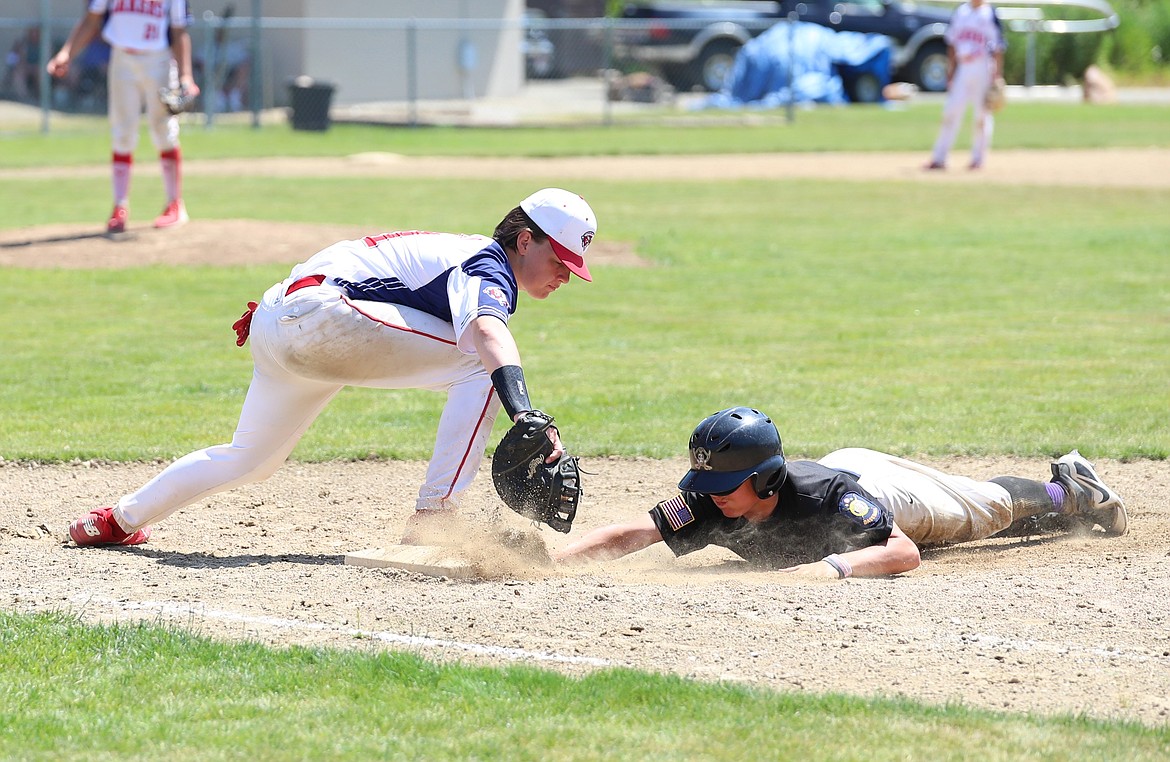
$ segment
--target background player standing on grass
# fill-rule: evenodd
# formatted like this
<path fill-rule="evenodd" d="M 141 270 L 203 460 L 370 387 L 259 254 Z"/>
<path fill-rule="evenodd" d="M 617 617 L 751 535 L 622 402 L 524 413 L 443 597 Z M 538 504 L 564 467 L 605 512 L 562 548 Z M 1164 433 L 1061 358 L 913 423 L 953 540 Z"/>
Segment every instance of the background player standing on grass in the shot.
<path fill-rule="evenodd" d="M 555 555 L 556 560 L 568 563 L 621 557 L 663 540 L 679 556 L 713 545 L 728 548 L 750 562 L 804 577 L 882 576 L 912 570 L 920 564 L 919 545 L 951 544 L 983 539 L 1003 531 L 1018 520 L 1052 513 L 1067 514 L 1090 529 L 1097 524 L 1114 536 L 1126 533 L 1128 520 L 1122 499 L 1102 482 L 1091 465 L 1075 450 L 1053 462 L 1051 483 L 1007 476 L 981 481 L 950 475 L 904 459 L 860 447 L 838 450 L 817 461 L 785 461 L 778 430 L 765 414 L 745 406 L 719 411 L 700 422 L 688 444 L 691 467 L 678 486 L 682 493 L 658 504 L 638 520 L 596 528 Z"/>
<path fill-rule="evenodd" d="M 564 190 L 548 187 L 529 196 L 497 225 L 493 237 L 414 231 L 388 233 L 334 244 L 294 268 L 287 279 L 271 287 L 234 326 L 241 346 L 251 337 L 254 373 L 232 441 L 183 456 L 134 493 L 122 497 L 114 508 L 99 508 L 69 525 L 70 536 L 78 545 L 139 544 L 150 538 L 149 524 L 210 495 L 271 476 L 282 465 L 308 427 L 343 386 L 446 391 L 433 453 L 404 540 L 408 542 L 451 516 L 476 475 L 501 403 L 512 420 L 532 409 L 515 341 L 507 325 L 521 291 L 542 300 L 570 280 L 571 273 L 591 281 L 584 255 L 596 232 L 596 217 L 584 198 Z M 546 430 L 554 448 L 547 462 L 555 461 L 565 452 L 555 426 Z"/>
<path fill-rule="evenodd" d="M 969 0 L 957 8 L 951 17 L 945 36 L 948 46 L 948 89 L 940 128 L 927 170 L 941 170 L 946 168 L 947 156 L 955 140 L 963 116 L 969 105 L 972 110 L 972 148 L 970 169 L 981 169 L 990 148 L 995 118 L 986 107 L 985 97 L 993 82 L 1002 79 L 1005 44 L 1000 23 L 993 7 L 981 0 Z"/>
<path fill-rule="evenodd" d="M 108 72 L 108 109 L 112 138 L 112 176 L 114 207 L 107 225 L 108 233 L 124 233 L 128 218 L 132 157 L 138 141 L 140 116 L 145 108 L 153 143 L 159 153 L 167 202 L 163 211 L 154 221 L 154 227 L 163 228 L 184 224 L 189 218 L 181 196 L 181 162 L 178 119 L 170 113 L 158 97 L 160 88 L 183 87 L 194 97 L 200 91 L 192 78 L 191 43 L 187 30 L 190 14 L 186 0 L 89 0 L 86 13 L 72 31 L 67 41 L 46 66 L 53 77 L 66 77 L 74 56 L 80 54 L 99 32 L 112 49 Z"/>

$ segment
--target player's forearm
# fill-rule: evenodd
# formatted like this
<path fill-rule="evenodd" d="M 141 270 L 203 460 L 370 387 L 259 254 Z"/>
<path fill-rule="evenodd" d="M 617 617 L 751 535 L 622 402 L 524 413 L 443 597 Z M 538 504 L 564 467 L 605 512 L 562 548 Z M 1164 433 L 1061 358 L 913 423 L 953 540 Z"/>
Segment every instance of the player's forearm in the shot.
<path fill-rule="evenodd" d="M 489 374 L 505 365 L 521 365 L 521 359 L 517 344 L 506 324 L 500 319 L 489 316 L 482 316 L 474 319 L 467 330 L 472 332 L 472 342 L 482 363 Z"/>
<path fill-rule="evenodd" d="M 850 576 L 865 577 L 882 577 L 909 571 L 918 567 L 921 561 L 918 547 L 908 538 L 900 534 L 890 536 L 887 542 L 834 556 L 851 570 Z M 821 562 L 831 566 L 830 562 Z"/>
<path fill-rule="evenodd" d="M 643 549 L 662 540 L 662 536 L 652 522 L 641 522 L 632 524 L 603 526 L 590 532 L 580 539 L 553 555 L 553 559 L 561 563 L 572 564 L 615 559 Z"/>
<path fill-rule="evenodd" d="M 492 316 L 482 316 L 475 319 L 467 330 L 471 334 L 472 342 L 483 366 L 490 376 L 492 383 L 509 418 L 514 421 L 524 412 L 533 409 L 520 361 L 520 355 L 513 336 L 503 321 Z M 554 444 L 558 444 L 557 456 L 560 457 L 559 436 L 555 428 L 551 428 Z"/>
<path fill-rule="evenodd" d="M 849 577 L 883 577 L 912 570 L 920 565 L 920 555 L 917 545 L 895 525 L 890 537 L 882 543 L 851 551 L 833 554 L 817 561 L 778 570 L 806 578 L 843 579 Z"/>
<path fill-rule="evenodd" d="M 104 16 L 97 14 L 87 13 L 75 26 L 57 55 L 70 59 L 74 56 L 75 52 L 83 51 L 88 44 L 99 34 Z"/>
<path fill-rule="evenodd" d="M 188 84 L 193 81 L 192 73 L 193 69 L 192 63 L 191 42 L 190 36 L 186 29 L 175 29 L 174 38 L 171 46 L 173 55 L 177 63 L 180 82 L 184 84 Z"/>

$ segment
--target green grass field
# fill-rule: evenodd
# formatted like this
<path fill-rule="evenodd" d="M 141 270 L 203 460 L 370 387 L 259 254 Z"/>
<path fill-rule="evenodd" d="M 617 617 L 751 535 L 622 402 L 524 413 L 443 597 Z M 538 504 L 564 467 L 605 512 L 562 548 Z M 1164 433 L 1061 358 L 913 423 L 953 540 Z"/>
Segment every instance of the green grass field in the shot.
<path fill-rule="evenodd" d="M 976 748 L 979 760 L 1163 760 L 1170 738 L 1165 730 L 1082 719 L 1045 719 L 947 707 L 924 707 L 905 701 L 788 695 L 727 684 L 714 685 L 623 670 L 609 670 L 575 679 L 528 667 L 497 669 L 435 665 L 413 655 L 295 648 L 273 650 L 254 644 L 226 645 L 171 629 L 131 625 L 84 627 L 61 615 L 19 617 L 0 613 L 0 715 L 5 721 L 0 753 L 6 759 L 137 759 L 356 760 L 379 759 L 458 760 L 799 760 L 966 760 Z"/>
<path fill-rule="evenodd" d="M 335 125 L 327 132 L 295 132 L 285 126 L 265 127 L 258 131 L 244 125 L 217 125 L 210 130 L 190 125 L 183 132 L 184 151 L 189 157 L 216 158 L 275 156 L 339 156 L 378 150 L 408 155 L 505 156 L 625 155 L 789 151 L 927 151 L 937 130 L 941 107 L 938 103 L 915 103 L 900 109 L 857 106 L 797 111 L 793 124 L 785 124 L 785 111 L 751 112 L 750 119 L 768 121 L 767 127 L 746 127 L 743 115 L 709 112 L 686 113 L 686 127 L 675 126 L 678 117 L 663 112 L 638 119 L 616 121 L 612 126 L 504 128 L 414 127 L 391 128 L 355 125 Z M 1014 102 L 996 124 L 996 148 L 1086 148 L 1170 146 L 1166 107 L 1154 105 L 1120 105 L 1093 107 L 1074 103 Z M 101 117 L 68 119 L 43 136 L 29 127 L 20 132 L 0 130 L 0 168 L 64 166 L 104 161 L 108 153 L 107 122 Z M 150 145 L 144 132 L 140 146 Z"/>
<path fill-rule="evenodd" d="M 721 406 L 752 403 L 775 415 L 790 453 L 811 455 L 854 443 L 901 452 L 1054 455 L 1076 445 L 1090 457 L 1165 458 L 1170 451 L 1165 419 L 1170 309 L 1170 193 L 1165 191 L 806 181 L 712 181 L 689 183 L 590 181 L 571 185 L 589 198 L 600 218 L 600 238 L 627 243 L 650 267 L 597 266 L 594 285 L 574 284 L 543 303 L 524 301 L 514 322 L 535 401 L 555 414 L 581 455 L 678 456 L 695 421 Z M 488 670 L 438 667 L 406 656 L 219 645 L 164 628 L 83 628 L 70 617 L 2 615 L 0 623 L 0 757 L 15 759 L 370 759 L 972 759 L 1163 759 L 1170 751 L 1168 730 L 1059 718 L 1044 719 L 835 697 L 792 696 L 629 673 L 604 673 L 579 681 L 531 669 Z M 251 371 L 247 353 L 235 347 L 229 323 L 288 267 L 69 270 L 5 268 L 0 291 L 4 360 L 0 365 L 0 455 L 7 460 L 165 459 L 228 437 Z M 189 130 L 188 156 L 342 155 L 356 151 L 542 155 L 647 150 L 693 152 L 723 150 L 734 133 L 740 151 L 824 147 L 848 133 L 861 150 L 920 149 L 932 138 L 937 112 L 849 109 L 802 113 L 796 127 L 573 132 L 336 129 L 323 136 L 280 130 Z M 489 232 L 507 207 L 532 189 L 526 181 L 410 181 L 240 178 L 228 181 L 192 176 L 186 194 L 205 219 L 242 218 Z M 101 217 L 107 210 L 108 180 L 4 177 L 4 168 L 101 162 L 107 151 L 104 135 L 0 137 L 0 229 Z M 333 403 L 293 455 L 301 459 L 427 457 L 440 397 L 350 390 Z M 1018 129 L 1005 119 L 999 146 L 1167 145 L 1167 109 L 1076 110 L 1020 109 Z M 138 173 L 136 193 L 158 193 L 157 179 Z"/>
<path fill-rule="evenodd" d="M 1170 365 L 1164 346 L 1170 237 L 1166 192 L 1152 191 L 825 182 L 588 183 L 574 186 L 594 203 L 605 239 L 626 242 L 652 267 L 599 267 L 595 284 L 574 283 L 543 303 L 525 300 L 513 322 L 537 404 L 556 413 L 582 454 L 677 455 L 694 420 L 730 404 L 753 404 L 776 416 L 791 451 L 816 455 L 848 442 L 907 453 L 1005 453 L 1054 455 L 1077 445 L 1094 457 L 1166 457 L 1170 439 L 1160 419 Z M 0 317 L 11 327 L 0 377 L 0 442 L 6 459 L 168 458 L 228 437 L 250 374 L 248 352 L 236 349 L 229 327 L 247 302 L 287 272 L 288 266 L 9 272 Z M 398 189 L 378 180 L 305 179 L 295 183 L 191 177 L 187 191 L 206 218 L 281 217 L 360 225 L 490 231 L 501 214 L 499 198 L 523 198 L 531 184 L 520 181 L 414 181 Z M 427 457 L 439 395 L 350 390 L 330 407 L 299 448 L 297 458 Z M 97 199 L 91 218 L 104 214 L 103 179 L 81 181 L 23 180 L 5 186 L 4 225 L 62 210 L 61 196 Z M 387 421 L 385 430 L 357 424 Z"/>

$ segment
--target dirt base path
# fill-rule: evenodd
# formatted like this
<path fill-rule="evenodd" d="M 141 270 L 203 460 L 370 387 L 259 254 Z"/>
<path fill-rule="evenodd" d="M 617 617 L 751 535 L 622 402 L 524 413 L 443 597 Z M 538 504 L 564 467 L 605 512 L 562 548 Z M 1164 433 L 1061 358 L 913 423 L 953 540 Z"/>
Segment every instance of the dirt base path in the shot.
<path fill-rule="evenodd" d="M 368 649 L 408 648 L 430 658 L 496 663 L 521 661 L 572 672 L 618 665 L 800 691 L 883 695 L 1044 714 L 1068 712 L 1162 724 L 1170 721 L 1170 634 L 1167 561 L 1170 550 L 1170 462 L 1098 462 L 1103 477 L 1129 500 L 1132 531 L 1125 537 L 1051 535 L 1027 540 L 1001 539 L 927 552 L 921 569 L 894 579 L 804 583 L 749 569 L 729 553 L 712 549 L 678 560 L 661 546 L 601 567 L 559 570 L 494 544 L 492 526 L 535 532 L 500 504 L 483 476 L 474 485 L 460 552 L 480 566 L 479 579 L 459 581 L 342 565 L 345 553 L 397 542 L 426 467 L 416 462 L 291 464 L 267 482 L 208 499 L 162 522 L 150 544 L 133 549 L 78 549 L 65 541 L 68 521 L 137 487 L 162 468 L 158 464 L 42 466 L 0 463 L 0 607 L 15 611 L 68 610 L 89 621 L 142 620 L 168 622 L 216 637 Z M 1170 187 L 1170 152 L 1166 151 L 999 153 L 985 172 L 922 173 L 919 155 L 804 155 L 735 161 L 722 157 L 515 161 L 424 160 L 372 155 L 325 161 L 188 162 L 189 173 L 370 174 L 454 177 L 524 172 L 538 178 L 747 176 Z M 120 267 L 150 263 L 294 263 L 327 243 L 370 232 L 337 226 L 287 225 L 274 240 L 271 223 L 196 220 L 182 230 L 159 232 L 139 223 L 119 242 L 96 236 L 95 226 L 66 225 L 0 232 L 0 266 Z M 681 460 L 590 459 L 584 503 L 573 535 L 636 515 L 669 493 L 686 466 Z M 925 459 L 928 463 L 977 478 L 1005 474 L 1047 478 L 1048 463 L 1031 459 Z M 599 241 L 593 257 L 628 267 L 645 264 L 628 245 Z M 545 528 L 536 535 L 553 549 L 569 540 Z M 0 179 L 43 173 L 0 171 Z"/>
<path fill-rule="evenodd" d="M 581 178 L 605 180 L 645 179 L 693 181 L 697 176 L 727 179 L 784 179 L 801 178 L 876 181 L 953 182 L 1091 187 L 1170 188 L 1170 148 L 1121 148 L 1104 150 L 996 150 L 982 171 L 966 171 L 967 154 L 957 149 L 951 156 L 951 168 L 943 173 L 922 171 L 928 152 L 822 152 L 700 156 L 548 157 L 522 158 L 416 157 L 374 152 L 338 158 L 270 158 L 239 160 L 186 160 L 183 172 L 193 176 L 291 176 L 476 178 L 520 177 L 561 182 Z M 0 170 L 0 178 L 106 176 L 109 170 L 105 164 L 83 167 L 59 167 Z M 136 171 L 142 172 L 152 162 L 146 157 Z"/>

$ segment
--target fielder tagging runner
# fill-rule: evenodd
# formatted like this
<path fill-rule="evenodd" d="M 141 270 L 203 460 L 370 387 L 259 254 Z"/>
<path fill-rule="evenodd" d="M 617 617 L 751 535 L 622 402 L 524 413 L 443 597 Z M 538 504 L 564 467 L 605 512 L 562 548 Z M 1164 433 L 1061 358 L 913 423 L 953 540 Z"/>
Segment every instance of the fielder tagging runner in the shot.
<path fill-rule="evenodd" d="M 238 346 L 250 340 L 255 369 L 232 442 L 185 455 L 136 491 L 71 523 L 68 532 L 77 545 L 139 544 L 148 540 L 151 524 L 196 501 L 240 485 L 260 481 L 275 473 L 328 402 L 345 386 L 446 391 L 447 400 L 440 417 L 434 449 L 403 543 L 415 542 L 420 532 L 450 517 L 478 472 L 500 406 L 518 426 L 535 417 L 541 421 L 530 429 L 551 440 L 546 462 L 559 461 L 565 450 L 556 427 L 530 403 L 516 342 L 508 327 L 520 290 L 541 301 L 570 280 L 571 274 L 592 281 L 584 256 L 596 232 L 596 217 L 584 198 L 564 190 L 548 187 L 529 196 L 497 225 L 493 237 L 417 231 L 394 232 L 333 244 L 295 267 L 287 278 L 271 287 L 235 324 Z"/>
<path fill-rule="evenodd" d="M 189 220 L 181 194 L 181 161 L 178 120 L 159 97 L 160 90 L 181 89 L 191 99 L 200 92 L 192 77 L 191 42 L 187 29 L 191 16 L 186 0 L 90 0 L 85 16 L 79 21 L 60 50 L 47 64 L 48 73 L 55 77 L 65 77 L 75 54 L 79 55 L 99 32 L 112 49 L 108 72 L 108 110 L 112 139 L 112 178 L 114 206 L 107 224 L 107 233 L 116 234 L 125 232 L 129 211 L 129 193 L 133 155 L 139 137 L 139 119 L 145 107 L 153 143 L 159 154 L 167 200 L 164 210 L 154 221 L 154 228 L 166 228 L 181 225 Z"/>
<path fill-rule="evenodd" d="M 920 565 L 919 545 L 962 543 L 988 538 L 1032 517 L 1062 514 L 1088 529 L 1100 525 L 1108 535 L 1125 535 L 1129 521 L 1121 498 L 1101 481 L 1091 464 L 1075 450 L 1052 463 L 1050 483 L 1006 475 L 983 481 L 952 475 L 891 455 L 863 448 L 845 448 L 816 461 L 786 461 L 777 428 L 767 416 L 753 408 L 735 407 L 710 415 L 696 427 L 689 442 L 690 468 L 678 485 L 681 492 L 632 522 L 596 528 L 555 556 L 566 563 L 615 558 L 663 541 L 677 556 L 695 552 L 709 545 L 725 547 L 751 563 L 803 577 L 883 576 L 908 571 Z"/>
<path fill-rule="evenodd" d="M 929 170 L 943 170 L 968 104 L 972 109 L 973 134 L 970 170 L 976 170 L 982 167 L 990 147 L 994 125 L 994 117 L 987 107 L 986 98 L 994 83 L 1002 83 L 1003 61 L 1005 43 L 998 18 L 993 7 L 980 0 L 969 0 L 955 9 L 945 35 L 948 46 L 948 89 L 940 130 L 933 148 L 931 159 L 925 168 Z"/>

